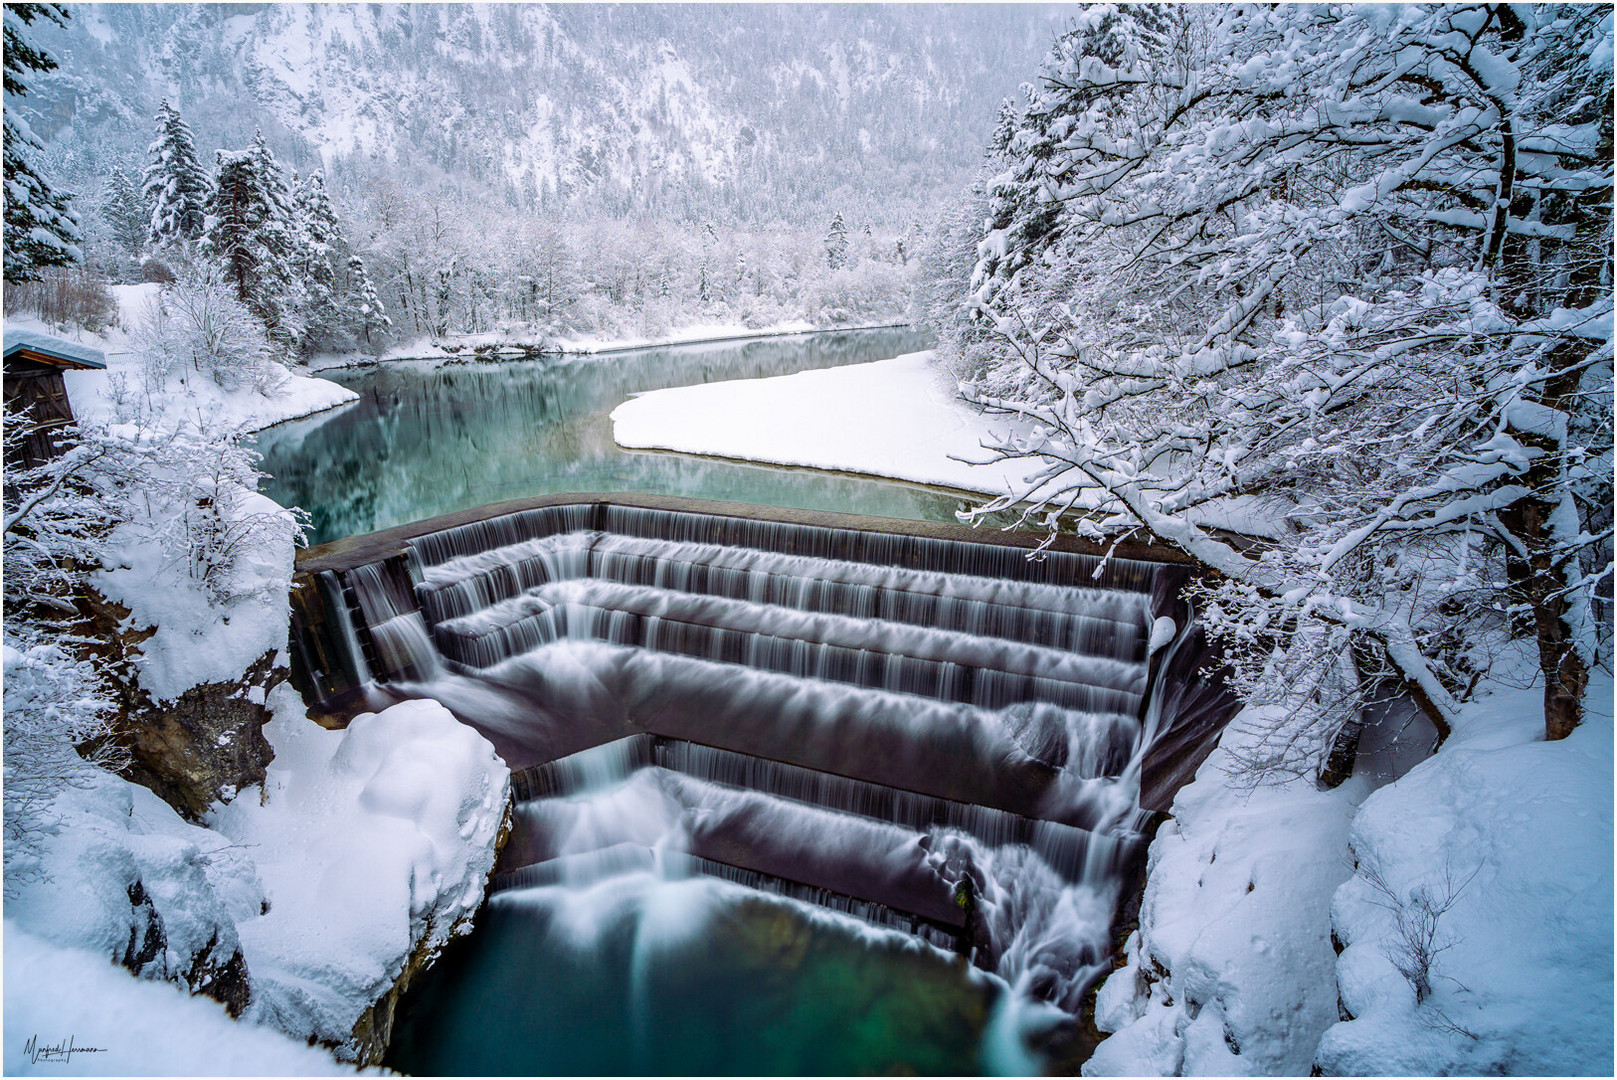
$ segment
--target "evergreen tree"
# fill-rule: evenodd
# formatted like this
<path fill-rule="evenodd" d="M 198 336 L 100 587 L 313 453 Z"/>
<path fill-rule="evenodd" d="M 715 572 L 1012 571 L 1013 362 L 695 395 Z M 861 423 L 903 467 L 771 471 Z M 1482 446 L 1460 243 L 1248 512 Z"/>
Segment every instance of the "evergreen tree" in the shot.
<path fill-rule="evenodd" d="M 845 266 L 848 260 L 848 245 L 847 230 L 840 212 L 834 214 L 825 242 L 827 259 L 829 268 L 834 271 Z"/>
<path fill-rule="evenodd" d="M 78 223 L 69 206 L 70 193 L 53 190 L 29 160 L 29 153 L 43 151 L 43 146 L 14 108 L 5 108 L 3 124 L 5 201 L 4 278 L 17 283 L 36 279 L 41 268 L 76 264 L 81 260 Z M 4 38 L 4 92 L 18 98 L 28 93 L 21 77 L 25 71 L 48 72 L 58 66 L 49 56 L 29 45 L 21 30 L 40 16 L 63 26 L 70 15 L 61 4 L 18 3 L 5 5 Z"/>
<path fill-rule="evenodd" d="M 306 335 L 335 328 L 341 317 L 337 297 L 336 260 L 345 244 L 340 226 L 325 187 L 323 174 L 317 170 L 301 183 L 295 185 L 294 243 L 292 271 L 303 293 L 301 311 Z"/>
<path fill-rule="evenodd" d="M 369 345 L 372 333 L 383 333 L 391 328 L 391 321 L 385 312 L 374 285 L 369 278 L 363 262 L 359 256 L 352 256 L 348 261 L 347 301 L 346 310 L 349 324 L 353 332 Z"/>
<path fill-rule="evenodd" d="M 208 178 L 197 156 L 192 133 L 179 114 L 165 101 L 161 103 L 156 117 L 157 137 L 149 147 L 151 162 L 144 175 L 143 192 L 151 210 L 147 231 L 147 241 L 154 248 L 175 247 L 187 248 L 202 236 L 205 225 L 205 205 L 210 189 Z"/>
<path fill-rule="evenodd" d="M 139 258 L 146 241 L 150 216 L 147 205 L 129 177 L 120 167 L 114 166 L 109 172 L 104 191 L 101 209 L 112 239 L 126 256 L 133 260 Z"/>
<path fill-rule="evenodd" d="M 698 274 L 698 293 L 700 301 L 705 305 L 713 300 L 713 282 L 708 269 L 713 250 L 717 243 L 716 229 L 710 222 L 703 225 L 702 242 L 702 253 Z"/>
<path fill-rule="evenodd" d="M 291 218 L 285 182 L 260 133 L 251 148 L 241 151 L 217 151 L 218 173 L 205 207 L 207 214 L 201 249 L 204 256 L 217 262 L 241 302 L 281 337 L 296 337 L 299 327 L 287 319 L 302 293 L 295 288 L 290 263 L 293 248 Z"/>

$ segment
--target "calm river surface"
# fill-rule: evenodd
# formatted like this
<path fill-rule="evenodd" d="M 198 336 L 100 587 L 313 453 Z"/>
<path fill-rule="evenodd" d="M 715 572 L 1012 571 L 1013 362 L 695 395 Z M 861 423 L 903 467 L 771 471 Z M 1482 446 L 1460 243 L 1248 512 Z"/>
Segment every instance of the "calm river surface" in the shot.
<path fill-rule="evenodd" d="M 729 379 L 758 378 L 877 360 L 929 347 L 927 338 L 906 329 L 882 329 L 646 349 L 613 354 L 505 362 L 394 361 L 381 366 L 321 373 L 361 394 L 361 401 L 337 411 L 277 426 L 258 436 L 267 495 L 283 505 L 303 507 L 311 515 L 310 545 L 505 499 L 566 492 L 647 493 L 924 520 L 952 521 L 962 501 L 943 493 L 897 482 L 621 449 L 612 440 L 609 412 L 636 392 Z"/>

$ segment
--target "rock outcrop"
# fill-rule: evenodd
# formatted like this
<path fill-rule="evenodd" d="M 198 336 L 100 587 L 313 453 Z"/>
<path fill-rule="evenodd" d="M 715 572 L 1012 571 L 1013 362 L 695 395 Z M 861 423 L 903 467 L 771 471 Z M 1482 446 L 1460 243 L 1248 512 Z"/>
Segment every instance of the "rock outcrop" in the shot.
<path fill-rule="evenodd" d="M 142 645 L 155 631 L 131 626 L 130 610 L 90 590 L 84 600 L 90 636 L 119 674 L 116 687 L 121 718 L 116 738 L 129 755 L 122 774 L 156 793 L 190 821 L 200 821 L 210 805 L 231 800 L 239 790 L 262 783 L 273 752 L 263 733 L 268 692 L 289 675 L 285 666 L 278 664 L 276 650 L 255 658 L 237 680 L 195 685 L 172 701 L 157 701 L 141 688 L 136 676 Z"/>

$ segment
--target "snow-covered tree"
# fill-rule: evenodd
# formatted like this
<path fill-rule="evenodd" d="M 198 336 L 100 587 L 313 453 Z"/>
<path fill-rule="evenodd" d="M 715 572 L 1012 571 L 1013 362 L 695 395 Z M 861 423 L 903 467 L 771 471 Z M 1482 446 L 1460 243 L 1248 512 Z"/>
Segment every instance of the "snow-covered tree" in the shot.
<path fill-rule="evenodd" d="M 32 861 L 48 823 L 47 809 L 62 789 L 87 779 L 90 764 L 117 765 L 109 739 L 115 715 L 108 674 L 92 660 L 76 603 L 86 571 L 100 564 L 97 545 L 114 521 L 110 489 L 94 481 L 116 463 L 109 447 L 78 439 L 76 430 L 67 431 L 68 450 L 41 465 L 17 472 L 8 467 L 3 531 L 4 589 L 4 774 L 5 876 L 8 890 L 37 873 Z M 8 463 L 36 428 L 31 416 L 13 412 L 8 403 L 3 421 Z"/>
<path fill-rule="evenodd" d="M 200 269 L 162 293 L 145 313 L 132 338 L 141 357 L 149 391 L 158 389 L 173 375 L 200 374 L 227 390 L 248 388 L 264 394 L 272 391 L 286 380 L 279 350 L 272 344 L 261 321 L 236 296 L 234 282 Z"/>
<path fill-rule="evenodd" d="M 1028 496 L 1046 523 L 1075 506 L 1088 510 L 1086 528 L 1143 529 L 1219 572 L 1205 611 L 1249 697 L 1282 701 L 1321 731 L 1341 722 L 1363 686 L 1387 672 L 1401 679 L 1442 732 L 1485 664 L 1489 637 L 1523 626 L 1536 641 L 1545 681 L 1546 733 L 1561 738 L 1576 724 L 1598 634 L 1591 605 L 1610 586 L 1612 18 L 1608 8 L 1469 4 L 1384 7 L 1089 8 L 1056 46 L 1000 156 L 968 305 L 1004 360 L 973 384 L 978 401 L 1018 419 L 999 452 L 1043 461 L 1022 489 L 984 509 L 1000 509 Z M 1273 540 L 1247 552 L 1208 526 L 1234 521 Z"/>
<path fill-rule="evenodd" d="M 386 314 L 375 287 L 368 275 L 363 260 L 358 256 L 351 256 L 347 264 L 348 275 L 346 299 L 347 318 L 353 333 L 369 344 L 373 334 L 384 334 L 391 326 L 391 321 Z"/>
<path fill-rule="evenodd" d="M 847 232 L 841 213 L 837 212 L 833 217 L 824 242 L 828 267 L 834 271 L 842 268 L 847 264 L 849 251 Z"/>
<path fill-rule="evenodd" d="M 217 151 L 218 171 L 206 205 L 207 217 L 200 252 L 218 264 L 238 299 L 274 333 L 295 337 L 299 328 L 289 320 L 300 297 L 291 266 L 294 249 L 291 206 L 285 181 L 261 134 L 247 151 Z"/>
<path fill-rule="evenodd" d="M 302 293 L 300 316 L 306 338 L 319 338 L 332 332 L 342 320 L 336 269 L 341 250 L 346 247 L 341 226 L 326 189 L 322 172 L 317 170 L 296 186 L 293 243 L 291 267 L 294 278 L 299 282 Z"/>
<path fill-rule="evenodd" d="M 32 157 L 42 152 L 43 146 L 8 100 L 3 122 L 3 171 L 5 188 L 3 277 L 10 282 L 24 282 L 36 279 L 41 268 L 68 266 L 80 261 L 78 222 L 69 205 L 72 194 L 54 189 L 38 171 Z M 39 17 L 64 26 L 69 16 L 66 6 L 53 3 L 11 3 L 4 7 L 4 92 L 9 99 L 27 94 L 23 73 L 55 70 L 56 62 L 28 42 L 24 30 Z"/>
<path fill-rule="evenodd" d="M 108 174 L 101 205 L 101 212 L 111 237 L 124 256 L 132 260 L 138 259 L 146 243 L 150 216 L 149 209 L 128 175 L 115 165 Z"/>
<path fill-rule="evenodd" d="M 158 135 L 149 148 L 150 161 L 143 178 L 143 193 L 151 208 L 146 240 L 154 249 L 175 248 L 186 250 L 203 235 L 206 219 L 205 207 L 211 187 L 207 174 L 198 158 L 192 133 L 177 111 L 165 100 L 160 104 L 155 120 Z"/>

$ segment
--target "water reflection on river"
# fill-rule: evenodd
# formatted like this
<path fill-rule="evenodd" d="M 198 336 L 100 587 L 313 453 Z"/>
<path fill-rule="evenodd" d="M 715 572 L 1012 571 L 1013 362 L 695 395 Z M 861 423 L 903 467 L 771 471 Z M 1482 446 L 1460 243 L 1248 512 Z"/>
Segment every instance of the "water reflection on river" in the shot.
<path fill-rule="evenodd" d="M 329 371 L 324 376 L 360 392 L 361 401 L 335 412 L 276 426 L 258 437 L 268 495 L 284 505 L 302 506 L 312 516 L 308 542 L 320 543 L 509 498 L 568 492 L 648 493 L 924 520 L 951 520 L 964 503 L 948 495 L 905 484 L 842 475 L 624 450 L 613 443 L 608 413 L 638 391 L 730 379 L 769 377 L 803 370 L 873 361 L 927 347 L 925 337 L 901 328 L 637 350 L 618 354 L 506 362 L 398 361 L 370 368 Z"/>

